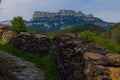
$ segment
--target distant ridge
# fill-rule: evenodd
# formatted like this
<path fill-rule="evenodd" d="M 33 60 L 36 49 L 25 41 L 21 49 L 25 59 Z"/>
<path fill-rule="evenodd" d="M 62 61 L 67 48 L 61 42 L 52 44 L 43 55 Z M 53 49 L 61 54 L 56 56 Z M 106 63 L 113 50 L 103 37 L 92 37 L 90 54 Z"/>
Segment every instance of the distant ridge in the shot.
<path fill-rule="evenodd" d="M 76 12 L 73 10 L 60 10 L 60 11 L 55 13 L 49 12 L 35 11 L 33 15 L 33 20 L 35 18 L 48 17 L 61 16 L 74 16 L 78 17 L 82 16 L 87 17 L 93 17 L 93 15 L 91 14 L 86 15 L 82 12 L 80 11 Z"/>
<path fill-rule="evenodd" d="M 95 17 L 91 14 L 85 14 L 81 11 L 75 12 L 77 11 L 71 10 L 63 10 L 65 9 L 61 10 L 57 12 L 49 12 L 35 11 L 32 18 L 31 19 L 28 23 L 27 26 L 35 27 L 40 28 L 46 28 L 48 29 L 58 31 L 56 30 L 61 30 L 74 26 L 82 24 L 90 24 L 88 23 L 98 25 L 103 28 L 106 29 L 112 26 L 114 24 L 112 23 L 106 22 L 99 18 Z"/>

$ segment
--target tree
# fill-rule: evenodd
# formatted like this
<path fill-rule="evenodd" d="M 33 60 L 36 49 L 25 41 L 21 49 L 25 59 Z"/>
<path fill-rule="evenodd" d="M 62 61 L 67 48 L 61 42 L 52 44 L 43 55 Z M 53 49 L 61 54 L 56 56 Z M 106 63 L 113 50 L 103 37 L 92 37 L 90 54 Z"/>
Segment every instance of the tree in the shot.
<path fill-rule="evenodd" d="M 27 30 L 24 24 L 24 21 L 22 17 L 18 16 L 19 17 L 14 17 L 12 23 L 12 27 L 11 25 L 12 30 L 18 33 L 22 32 L 26 32 Z"/>

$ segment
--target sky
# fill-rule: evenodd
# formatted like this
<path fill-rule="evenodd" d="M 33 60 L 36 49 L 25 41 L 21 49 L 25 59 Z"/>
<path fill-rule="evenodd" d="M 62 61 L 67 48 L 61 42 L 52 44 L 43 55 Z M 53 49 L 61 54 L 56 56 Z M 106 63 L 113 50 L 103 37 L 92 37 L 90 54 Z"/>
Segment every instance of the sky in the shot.
<path fill-rule="evenodd" d="M 53 12 L 57 12 L 61 9 L 73 10 L 77 11 L 81 11 L 86 14 L 92 14 L 96 17 L 98 17 L 104 20 L 104 21 L 113 22 L 120 22 L 120 0 L 1 0 L 0 9 L 0 21 L 8 20 L 12 20 L 14 16 L 21 16 L 26 20 L 30 20 L 35 10 L 36 11 L 42 11 Z"/>

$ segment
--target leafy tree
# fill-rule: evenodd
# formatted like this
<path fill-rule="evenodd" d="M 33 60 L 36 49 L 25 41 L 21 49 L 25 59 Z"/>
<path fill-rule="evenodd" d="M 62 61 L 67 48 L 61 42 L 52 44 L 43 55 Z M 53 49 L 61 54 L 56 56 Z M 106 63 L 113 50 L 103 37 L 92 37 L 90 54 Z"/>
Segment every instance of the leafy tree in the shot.
<path fill-rule="evenodd" d="M 14 17 L 12 23 L 12 27 L 11 25 L 12 30 L 18 33 L 22 32 L 26 32 L 27 30 L 24 24 L 24 21 L 22 17 L 18 16 L 19 17 Z"/>

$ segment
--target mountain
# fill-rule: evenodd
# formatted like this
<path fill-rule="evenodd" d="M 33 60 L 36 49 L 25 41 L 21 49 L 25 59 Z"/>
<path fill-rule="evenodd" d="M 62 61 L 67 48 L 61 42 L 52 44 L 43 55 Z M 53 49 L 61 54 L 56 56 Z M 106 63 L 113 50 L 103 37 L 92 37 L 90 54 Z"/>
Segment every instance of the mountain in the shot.
<path fill-rule="evenodd" d="M 88 23 L 92 24 L 90 23 L 97 25 L 98 25 L 103 28 L 106 29 L 107 29 L 113 25 L 113 23 L 106 22 L 99 18 L 95 17 L 91 14 L 89 14 L 87 15 L 80 11 L 76 12 L 72 10 L 61 10 L 58 12 L 53 12 L 55 13 L 49 12 L 47 12 L 35 11 L 32 18 L 31 19 L 28 23 L 27 26 L 29 26 L 35 28 L 40 28 L 45 29 L 45 28 L 50 30 L 57 31 L 69 28 L 73 26 L 79 25 L 82 24 L 90 24 Z"/>
<path fill-rule="evenodd" d="M 1 21 L 0 24 L 2 25 L 11 26 L 11 24 L 12 20 L 8 20 L 6 21 Z"/>

